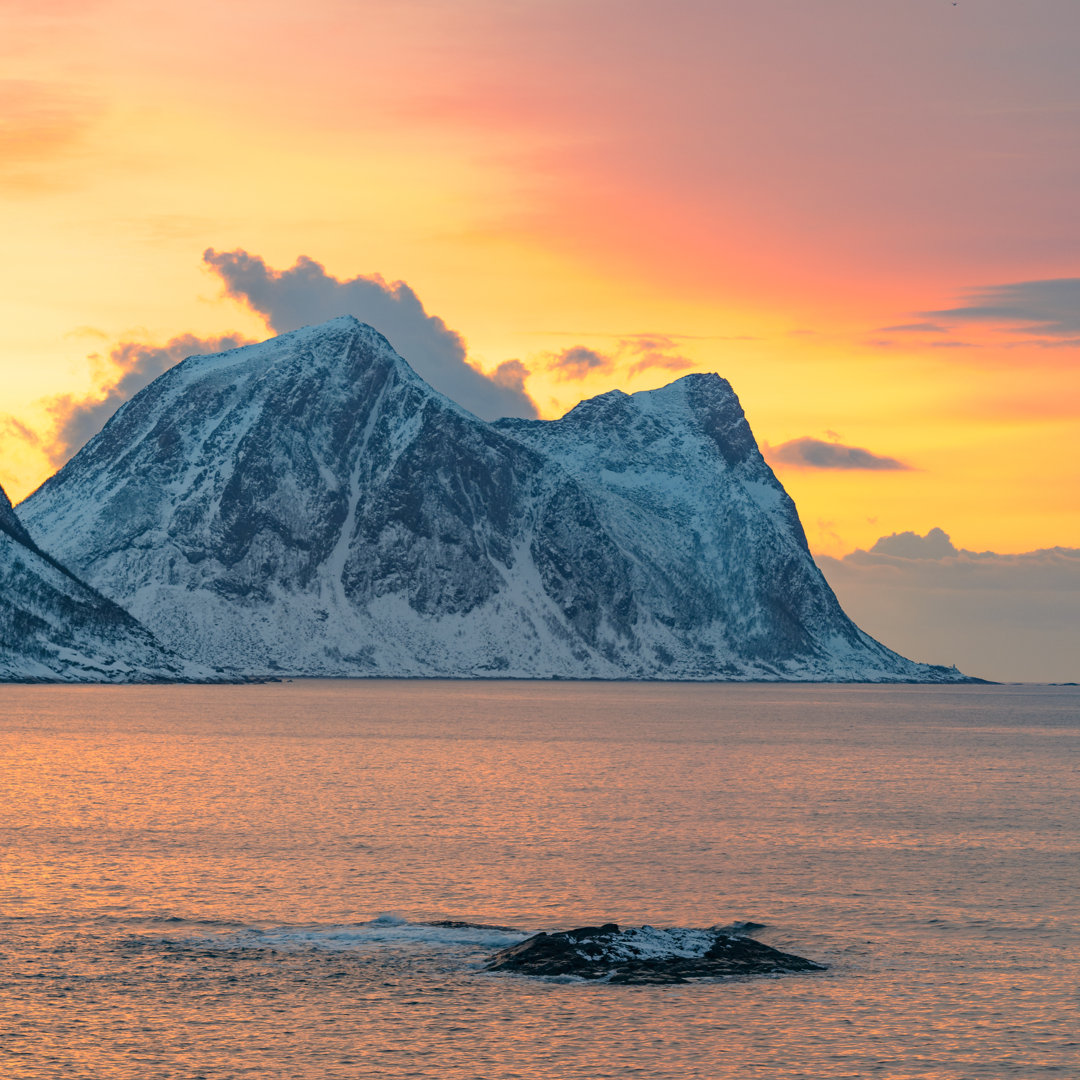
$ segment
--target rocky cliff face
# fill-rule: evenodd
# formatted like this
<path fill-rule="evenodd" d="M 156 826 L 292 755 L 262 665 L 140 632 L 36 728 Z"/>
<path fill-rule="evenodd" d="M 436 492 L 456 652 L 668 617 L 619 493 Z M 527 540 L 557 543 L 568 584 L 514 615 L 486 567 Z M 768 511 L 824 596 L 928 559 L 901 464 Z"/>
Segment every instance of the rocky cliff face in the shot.
<path fill-rule="evenodd" d="M 690 375 L 662 389 L 631 395 L 615 391 L 581 404 L 558 422 L 501 421 L 499 426 L 560 464 L 585 490 L 613 542 L 630 602 L 620 607 L 613 592 L 604 606 L 621 638 L 630 640 L 640 626 L 666 652 L 688 658 L 699 655 L 705 663 L 686 672 L 693 677 L 738 676 L 750 664 L 762 675 L 796 673 L 799 664 L 838 664 L 841 655 L 887 658 L 847 620 L 812 562 L 795 507 L 761 456 L 731 385 L 716 375 Z"/>
<path fill-rule="evenodd" d="M 426 385 L 372 328 L 346 317 L 242 349 L 186 360 L 129 401 L 72 461 L 19 508 L 31 534 L 184 655 L 254 674 L 711 679 L 946 680 L 956 674 L 906 661 L 863 634 L 847 619 L 812 561 L 793 505 L 761 457 L 732 389 L 718 376 L 691 375 L 660 390 L 630 396 L 616 392 L 583 403 L 560 421 L 481 421 Z"/>
<path fill-rule="evenodd" d="M 148 631 L 116 605 L 89 588 L 36 546 L 15 514 L 5 493 L 0 489 L 0 680 L 125 682 L 154 681 L 207 675 L 165 652 Z"/>

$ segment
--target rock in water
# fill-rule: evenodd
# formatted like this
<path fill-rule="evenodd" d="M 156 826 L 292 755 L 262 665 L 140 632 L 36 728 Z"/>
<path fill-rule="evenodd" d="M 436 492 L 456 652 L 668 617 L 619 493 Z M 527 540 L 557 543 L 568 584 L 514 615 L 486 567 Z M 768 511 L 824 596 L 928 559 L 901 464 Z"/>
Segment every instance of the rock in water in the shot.
<path fill-rule="evenodd" d="M 96 593 L 38 547 L 17 518 L 5 493 L 0 488 L 0 681 L 131 682 L 175 680 L 207 674 L 191 670 L 191 665 L 167 653 L 144 627 L 114 603 Z"/>
<path fill-rule="evenodd" d="M 541 933 L 496 953 L 484 966 L 484 970 L 542 977 L 568 976 L 614 983 L 681 983 L 693 979 L 730 978 L 825 970 L 825 966 L 792 954 L 785 953 L 725 929 L 658 929 L 648 926 L 620 930 L 618 924 L 610 923 L 597 927 L 584 927 L 556 933 Z"/>
<path fill-rule="evenodd" d="M 732 389 L 716 375 L 690 375 L 659 390 L 629 395 L 615 392 L 584 402 L 559 421 L 481 421 L 425 384 L 376 331 L 350 317 L 214 356 L 194 356 L 167 372 L 121 408 L 98 435 L 19 509 L 37 540 L 149 626 L 164 643 L 181 654 L 248 674 L 737 680 L 957 681 L 958 673 L 907 661 L 868 637 L 849 621 L 811 558 L 794 506 L 762 458 Z"/>

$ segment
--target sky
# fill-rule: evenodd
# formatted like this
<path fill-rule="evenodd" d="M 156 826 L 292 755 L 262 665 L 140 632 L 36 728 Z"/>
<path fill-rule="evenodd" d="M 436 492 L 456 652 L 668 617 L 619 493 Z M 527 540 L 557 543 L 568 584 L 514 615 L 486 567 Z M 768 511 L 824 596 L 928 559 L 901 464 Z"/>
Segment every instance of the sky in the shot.
<path fill-rule="evenodd" d="M 0 386 L 0 482 L 17 502 L 67 459 L 124 399 L 181 357 L 328 318 L 342 306 L 379 327 L 424 376 L 478 413 L 556 416 L 596 392 L 653 388 L 690 371 L 717 371 L 733 383 L 764 453 L 798 505 L 811 546 L 842 596 L 874 596 L 876 569 L 857 561 L 883 537 L 945 530 L 955 551 L 1009 556 L 1080 547 L 1080 72 L 1080 5 L 1074 0 L 708 0 L 188 0 L 182 6 L 119 0 L 0 0 Z M 922 557 L 896 555 L 927 602 L 912 619 L 938 620 Z M 1080 597 L 1075 568 L 1068 564 L 1047 595 Z M 966 555 L 938 554 L 955 572 Z"/>

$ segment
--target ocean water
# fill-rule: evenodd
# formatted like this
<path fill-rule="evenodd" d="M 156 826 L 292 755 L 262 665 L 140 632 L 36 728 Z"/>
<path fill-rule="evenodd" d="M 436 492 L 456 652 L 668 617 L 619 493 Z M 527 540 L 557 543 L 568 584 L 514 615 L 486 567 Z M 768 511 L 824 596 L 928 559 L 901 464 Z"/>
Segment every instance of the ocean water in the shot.
<path fill-rule="evenodd" d="M 0 687 L 0 1077 L 21 1078 L 560 1078 L 1035 1078 L 1080 1077 L 1080 692 L 1073 687 L 920 687 L 304 681 L 247 687 Z M 698 928 L 743 919 L 767 924 L 759 939 L 830 965 L 826 972 L 734 982 L 642 987 L 536 980 L 479 971 L 487 954 L 534 931 L 600 922 Z M 460 920 L 510 929 L 430 927 L 433 920 Z"/>

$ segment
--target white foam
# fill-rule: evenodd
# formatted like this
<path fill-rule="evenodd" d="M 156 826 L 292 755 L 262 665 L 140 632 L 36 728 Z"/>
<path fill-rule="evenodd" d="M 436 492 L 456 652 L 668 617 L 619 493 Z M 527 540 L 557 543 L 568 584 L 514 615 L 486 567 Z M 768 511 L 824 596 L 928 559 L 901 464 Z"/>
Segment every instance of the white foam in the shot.
<path fill-rule="evenodd" d="M 211 943 L 211 947 L 235 948 L 260 948 L 287 951 L 314 949 L 330 951 L 341 951 L 375 948 L 420 948 L 424 950 L 467 947 L 493 949 L 505 948 L 531 937 L 531 932 L 472 925 L 439 926 L 421 922 L 412 922 L 394 915 L 381 915 L 367 922 L 327 926 L 288 926 L 253 929 L 217 938 Z"/>
<path fill-rule="evenodd" d="M 659 929 L 647 925 L 639 927 L 626 928 L 613 938 L 586 939 L 591 942 L 603 941 L 605 958 L 612 961 L 627 960 L 660 960 L 672 958 L 698 958 L 704 956 L 713 945 L 719 935 L 717 931 L 685 928 Z"/>

